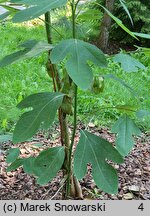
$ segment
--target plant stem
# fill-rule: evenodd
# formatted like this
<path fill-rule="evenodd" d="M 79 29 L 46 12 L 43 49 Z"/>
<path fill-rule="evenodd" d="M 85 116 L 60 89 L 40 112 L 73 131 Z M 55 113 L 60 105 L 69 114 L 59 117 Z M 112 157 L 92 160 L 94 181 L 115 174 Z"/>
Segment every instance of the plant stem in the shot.
<path fill-rule="evenodd" d="M 51 30 L 51 17 L 50 12 L 46 12 L 45 15 L 45 24 L 46 30 L 47 40 L 49 44 L 52 44 Z"/>
<path fill-rule="evenodd" d="M 71 143 L 69 149 L 69 161 L 67 162 L 69 162 L 68 166 L 69 164 L 68 169 L 68 177 L 67 181 L 66 194 L 69 195 L 70 193 L 71 174 L 72 166 L 72 156 L 74 141 L 76 132 L 77 124 L 77 87 L 75 84 L 74 88 L 75 88 L 74 92 L 75 90 L 74 94 L 75 92 L 74 105 L 74 115 L 73 126 L 73 130 L 71 139 Z"/>
<path fill-rule="evenodd" d="M 63 35 L 54 27 L 51 25 L 51 29 L 52 29 L 63 39 L 64 39 Z M 49 23 L 47 21 L 39 17 L 38 19 L 44 22 L 45 23 Z"/>
<path fill-rule="evenodd" d="M 69 149 L 69 157 L 68 172 L 67 185 L 66 190 L 66 194 L 69 195 L 70 193 L 71 176 L 72 174 L 72 156 L 73 148 L 75 137 L 77 125 L 77 91 L 78 89 L 76 84 L 74 84 L 74 113 L 73 126 L 73 130 L 71 139 L 71 143 Z M 73 0 L 71 4 L 72 12 L 72 29 L 73 37 L 75 40 L 76 36 L 75 21 L 75 19 L 76 5 L 74 1 L 75 0 Z"/>
<path fill-rule="evenodd" d="M 54 90 L 55 91 L 59 90 L 58 91 L 61 89 L 61 82 L 60 80 L 58 71 L 55 65 L 51 63 L 50 58 L 50 50 L 48 53 L 48 68 L 49 66 L 48 75 L 52 78 L 53 82 Z M 52 28 L 51 21 L 51 17 L 50 12 L 46 12 L 45 15 L 45 26 L 46 30 L 47 40 L 49 44 L 52 44 L 52 34 L 51 30 Z"/>
<path fill-rule="evenodd" d="M 68 171 L 69 157 L 69 151 L 70 141 L 69 137 L 68 128 L 66 117 L 66 114 L 62 112 L 62 110 L 63 109 L 59 108 L 58 113 L 60 127 L 61 135 L 61 143 L 65 148 L 65 156 L 66 154 L 65 160 L 63 166 L 63 172 L 64 176 L 67 175 Z M 56 92 L 57 90 L 60 91 L 61 87 L 61 82 L 59 76 L 58 69 L 57 71 L 56 65 L 52 64 L 50 58 L 50 50 L 48 53 L 48 65 L 47 70 L 50 77 L 52 78 L 53 82 L 54 91 Z M 45 23 L 47 38 L 48 43 L 52 44 L 51 29 L 51 23 L 50 12 L 47 12 L 45 15 Z M 66 196 L 65 192 L 64 191 L 63 197 L 65 200 Z M 67 188 L 63 189 L 66 190 L 66 189 Z"/>
<path fill-rule="evenodd" d="M 55 93 L 58 89 L 58 92 L 61 88 L 61 83 L 58 72 L 56 66 L 51 63 L 50 58 L 50 50 L 48 53 L 48 60 L 47 71 L 50 77 L 52 78 L 54 91 Z M 67 126 L 66 125 L 66 121 L 64 121 L 63 114 L 61 108 L 59 108 L 58 113 L 59 121 L 60 125 L 61 137 L 61 142 L 62 146 L 64 146 L 66 141 L 68 144 L 68 137 L 66 140 L 65 135 Z M 52 44 L 51 29 L 51 21 L 50 12 L 47 12 L 45 15 L 45 26 L 46 30 L 47 40 L 49 44 Z"/>
<path fill-rule="evenodd" d="M 76 27 L 75 18 L 76 20 L 75 16 L 76 10 L 76 6 L 74 0 L 73 0 L 71 5 L 72 13 L 72 32 L 74 40 L 76 37 Z"/>
<path fill-rule="evenodd" d="M 46 32 L 47 40 L 49 44 L 52 44 L 51 29 L 51 17 L 50 12 L 46 12 L 45 15 L 45 24 Z M 50 77 L 52 78 L 54 90 L 55 92 L 57 91 L 55 77 L 55 69 L 53 64 L 51 63 L 50 58 L 50 52 L 49 50 L 48 55 L 47 68 L 47 72 Z"/>

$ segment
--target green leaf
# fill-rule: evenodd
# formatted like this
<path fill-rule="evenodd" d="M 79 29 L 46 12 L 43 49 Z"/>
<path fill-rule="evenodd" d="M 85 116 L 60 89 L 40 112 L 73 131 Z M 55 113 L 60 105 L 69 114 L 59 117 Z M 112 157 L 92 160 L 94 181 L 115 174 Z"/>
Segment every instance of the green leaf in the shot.
<path fill-rule="evenodd" d="M 8 135 L 0 135 L 0 143 L 10 141 L 8 140 L 12 141 L 12 135 L 10 134 L 6 134 Z"/>
<path fill-rule="evenodd" d="M 140 119 L 142 119 L 146 117 L 150 117 L 150 111 L 148 110 L 139 110 L 136 112 L 136 116 Z"/>
<path fill-rule="evenodd" d="M 118 183 L 118 179 L 116 170 L 109 164 L 108 164 L 106 160 L 111 160 L 117 163 L 122 163 L 123 161 L 122 157 L 114 147 L 107 141 L 101 138 L 86 131 L 81 131 L 81 136 L 75 152 L 74 159 L 74 172 L 76 176 L 79 180 L 83 178 L 85 176 L 87 169 L 87 163 L 91 163 L 92 165 L 92 172 L 93 178 L 97 186 L 106 192 L 114 194 L 117 193 Z"/>
<path fill-rule="evenodd" d="M 12 14 L 17 12 L 20 11 L 19 9 L 12 7 L 8 5 L 3 5 L 5 4 L 1 5 L 0 6 L 1 6 L 7 10 L 12 13 Z"/>
<path fill-rule="evenodd" d="M 6 161 L 7 163 L 11 163 L 15 161 L 18 157 L 20 153 L 20 152 L 19 148 L 12 148 L 8 150 L 7 153 Z"/>
<path fill-rule="evenodd" d="M 37 182 L 42 185 L 47 183 L 53 179 L 56 175 L 57 173 L 61 168 L 63 164 L 65 156 L 64 147 L 53 147 L 55 148 L 50 148 L 47 150 L 42 151 L 36 159 L 35 158 L 33 169 L 34 173 L 38 178 Z"/>
<path fill-rule="evenodd" d="M 26 173 L 33 175 L 34 173 L 33 169 L 34 165 L 35 159 L 34 157 L 28 157 L 30 158 L 25 158 L 23 162 L 23 168 Z"/>
<path fill-rule="evenodd" d="M 134 145 L 134 141 L 132 135 L 140 135 L 141 133 L 140 129 L 137 127 L 133 120 L 128 117 L 127 115 L 124 115 L 119 118 L 119 119 L 115 124 L 112 129 L 112 132 L 117 133 L 116 146 L 117 150 L 119 151 L 121 155 L 126 156 L 130 151 L 133 147 Z"/>
<path fill-rule="evenodd" d="M 106 59 L 102 51 L 95 46 L 80 40 L 72 39 L 68 39 L 70 40 L 65 40 L 61 42 L 52 50 L 51 55 L 51 60 L 54 64 L 58 63 L 62 61 L 67 57 L 67 61 L 65 65 L 66 68 L 69 75 L 77 86 L 84 90 L 89 88 L 92 82 L 93 78 L 93 76 L 91 68 L 88 63 L 89 61 L 101 67 L 105 67 L 107 66 Z"/>
<path fill-rule="evenodd" d="M 107 13 L 117 24 L 118 25 L 126 32 L 131 36 L 138 40 L 138 39 L 133 32 L 132 32 L 124 25 L 120 19 L 115 16 L 108 10 L 106 8 L 99 4 Z"/>
<path fill-rule="evenodd" d="M 24 48 L 23 50 L 18 51 L 3 58 L 0 62 L 0 67 L 3 67 L 13 63 L 15 63 L 20 60 L 22 60 L 36 56 L 37 56 L 43 52 L 52 49 L 52 46 L 47 43 L 42 41 L 30 40 L 28 41 L 27 41 L 20 45 L 19 47 Z"/>
<path fill-rule="evenodd" d="M 150 34 L 147 34 L 134 32 L 133 33 L 135 36 L 147 39 L 150 39 Z"/>
<path fill-rule="evenodd" d="M 122 64 L 121 65 L 121 66 L 124 71 L 129 72 L 137 72 L 139 68 L 144 70 L 147 68 L 144 65 L 134 58 L 126 54 L 124 54 L 120 53 L 120 54 L 115 55 L 113 58 L 114 61 Z"/>
<path fill-rule="evenodd" d="M 23 163 L 24 159 L 18 158 L 20 159 L 16 159 L 6 170 L 8 172 L 15 170 L 21 166 L 23 165 Z"/>
<path fill-rule="evenodd" d="M 125 3 L 127 3 L 123 0 L 119 0 L 123 8 L 127 14 L 130 20 L 132 25 L 133 25 L 133 20 L 129 11 Z"/>
<path fill-rule="evenodd" d="M 22 4 L 22 3 L 30 5 L 32 5 L 32 7 L 30 7 L 17 13 L 13 18 L 13 22 L 21 22 L 33 19 L 38 17 L 50 10 L 60 7 L 64 6 L 67 2 L 67 0 L 41 0 L 43 1 L 35 0 L 30 1 L 28 0 L 23 0 L 21 1 L 16 1 L 18 2 Z"/>
<path fill-rule="evenodd" d="M 42 92 L 44 93 L 39 93 L 31 95 L 26 98 L 20 103 L 18 104 L 18 108 L 22 109 L 26 108 L 30 108 L 32 107 L 33 109 L 24 113 L 18 121 L 14 131 L 13 137 L 13 141 L 14 143 L 21 142 L 25 141 L 33 136 L 37 131 L 42 123 L 43 123 L 43 127 L 46 129 L 51 125 L 54 120 L 57 111 L 60 106 L 61 106 L 64 95 L 60 93 L 56 93 Z"/>
<path fill-rule="evenodd" d="M 0 15 L 0 20 L 4 20 L 6 18 L 10 15 L 10 11 L 9 13 L 8 11 Z"/>

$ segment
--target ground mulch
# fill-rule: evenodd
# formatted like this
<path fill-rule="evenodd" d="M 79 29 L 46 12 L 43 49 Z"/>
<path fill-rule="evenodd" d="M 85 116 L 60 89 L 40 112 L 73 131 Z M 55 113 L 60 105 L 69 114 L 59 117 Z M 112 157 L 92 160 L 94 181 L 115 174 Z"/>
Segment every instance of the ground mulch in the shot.
<path fill-rule="evenodd" d="M 96 187 L 91 175 L 91 167 L 92 166 L 88 165 L 88 173 L 80 183 L 81 183 L 84 199 L 103 200 L 150 200 L 150 134 L 143 133 L 139 138 L 135 138 L 135 147 L 125 159 L 123 164 L 119 165 L 116 164 L 114 165 L 118 172 L 119 180 L 119 184 L 118 193 L 114 195 L 107 194 Z M 62 192 L 61 188 L 62 176 L 61 170 L 53 180 L 53 181 L 43 186 L 38 185 L 35 178 L 25 173 L 21 167 L 15 171 L 6 173 L 7 164 L 5 161 L 6 155 L 6 151 L 12 146 L 12 142 L 3 143 L 2 148 L 0 155 L 0 200 L 43 200 L 58 199 L 62 199 Z M 40 151 L 49 147 L 60 145 L 60 139 L 59 130 L 57 127 L 52 129 L 55 131 L 55 135 L 51 135 L 51 131 L 45 133 L 41 132 L 31 141 L 27 143 L 17 144 L 12 147 L 20 147 L 22 157 L 27 157 L 39 154 Z M 89 131 L 106 139 L 113 144 L 115 139 L 115 135 L 110 132 L 108 128 L 103 128 L 99 129 L 93 125 L 89 125 Z M 35 147 L 34 144 L 36 143 L 41 143 L 44 145 L 41 147 Z M 79 139 L 79 131 L 76 137 L 76 143 Z"/>

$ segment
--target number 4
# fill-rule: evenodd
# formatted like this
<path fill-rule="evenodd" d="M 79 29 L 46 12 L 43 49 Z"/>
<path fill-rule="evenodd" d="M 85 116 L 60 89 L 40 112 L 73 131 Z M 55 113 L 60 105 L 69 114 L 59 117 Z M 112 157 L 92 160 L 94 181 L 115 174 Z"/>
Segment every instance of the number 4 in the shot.
<path fill-rule="evenodd" d="M 144 209 L 143 203 L 141 203 L 138 208 L 139 210 L 143 211 Z"/>

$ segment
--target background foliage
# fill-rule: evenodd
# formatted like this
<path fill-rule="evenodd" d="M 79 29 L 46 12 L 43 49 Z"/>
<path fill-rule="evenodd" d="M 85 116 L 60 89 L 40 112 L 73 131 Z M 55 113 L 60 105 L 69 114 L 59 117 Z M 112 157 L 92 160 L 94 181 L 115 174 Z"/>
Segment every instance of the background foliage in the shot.
<path fill-rule="evenodd" d="M 91 90 L 88 91 L 88 95 L 83 91 L 79 89 L 79 108 L 78 106 L 79 120 L 82 122 L 88 122 L 92 121 L 96 124 L 101 125 L 108 125 L 119 117 L 120 111 L 116 109 L 107 109 L 107 107 L 112 107 L 117 103 L 122 104 L 129 104 L 129 106 L 139 107 L 141 105 L 142 109 L 150 109 L 149 92 L 150 67 L 149 58 L 145 56 L 141 51 L 138 53 L 132 54 L 147 67 L 146 71 L 140 70 L 136 73 L 125 74 L 119 65 L 109 60 L 109 66 L 106 72 L 105 68 L 101 71 L 96 67 L 94 67 L 94 75 L 113 74 L 126 81 L 135 91 L 139 95 L 139 99 L 133 96 L 129 91 L 114 80 L 110 79 L 105 79 L 104 83 L 105 89 L 101 92 L 96 94 Z M 51 88 L 49 83 L 51 81 L 46 72 L 45 63 L 46 65 L 46 55 L 42 54 L 41 56 L 12 65 L 0 69 L 0 130 L 1 132 L 13 130 L 13 126 L 17 119 L 20 113 L 16 107 L 17 103 L 30 94 L 46 91 Z M 42 21 L 37 19 L 23 23 L 25 24 L 13 24 L 7 21 L 0 23 L 0 39 L 3 50 L 0 54 L 0 58 L 16 50 L 16 46 L 29 38 L 32 39 L 45 40 L 44 25 Z M 88 3 L 80 5 L 77 21 L 77 34 L 78 38 L 86 40 L 95 40 L 99 33 L 99 28 L 103 13 L 99 8 L 93 6 L 92 1 L 88 1 Z M 52 22 L 55 29 L 52 30 L 54 44 L 63 38 L 66 39 L 71 36 L 71 15 L 67 6 L 53 11 L 53 17 Z M 149 15 L 148 11 L 150 7 L 149 1 L 133 1 L 127 0 L 126 2 L 134 21 L 137 31 L 141 30 L 145 33 L 149 31 Z M 132 28 L 131 22 L 116 0 L 115 14 L 124 21 L 127 20 L 125 24 L 130 28 Z M 118 35 L 122 35 L 122 39 L 129 42 L 133 39 L 125 33 L 122 34 L 122 30 L 115 24 L 113 24 L 112 33 L 113 39 L 117 39 Z M 144 126 L 149 131 L 149 119 L 144 119 Z M 104 4 L 104 1 L 99 1 L 97 2 Z M 99 110 L 101 106 L 106 109 Z M 86 118 L 84 117 L 85 113 L 88 114 Z M 136 14 L 141 10 L 144 12 Z M 96 117 L 98 112 L 99 118 Z M 137 11 L 134 9 L 139 8 Z M 137 122 L 141 125 L 140 121 Z M 141 25 L 141 29 L 138 29 Z"/>

